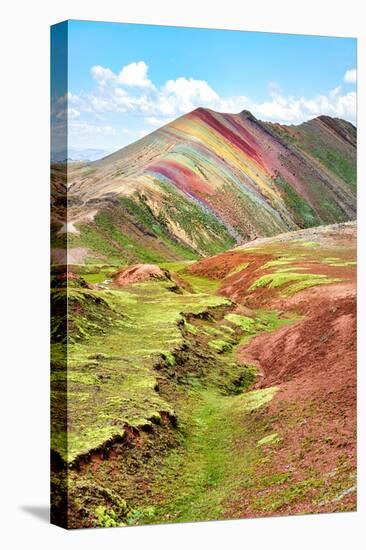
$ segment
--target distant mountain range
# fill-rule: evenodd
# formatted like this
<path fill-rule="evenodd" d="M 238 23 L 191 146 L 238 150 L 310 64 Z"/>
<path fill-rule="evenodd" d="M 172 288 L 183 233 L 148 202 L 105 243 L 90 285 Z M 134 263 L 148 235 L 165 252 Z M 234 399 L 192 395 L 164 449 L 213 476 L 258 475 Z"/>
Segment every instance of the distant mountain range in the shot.
<path fill-rule="evenodd" d="M 109 154 L 109 151 L 102 149 L 95 149 L 89 148 L 85 149 L 67 148 L 67 154 L 64 152 L 55 152 L 51 155 L 52 157 L 52 162 L 91 162 L 100 159 L 105 156 Z"/>
<path fill-rule="evenodd" d="M 207 256 L 261 236 L 271 236 L 287 231 L 356 219 L 356 128 L 350 123 L 340 119 L 321 116 L 299 125 L 288 126 L 260 121 L 247 111 L 236 114 L 223 114 L 208 109 L 198 108 L 115 153 L 83 166 L 71 165 L 68 171 L 68 216 L 69 246 L 84 250 L 83 256 L 93 261 L 106 261 L 119 263 L 150 262 Z M 63 247 L 65 234 L 55 237 L 54 247 Z M 53 221 L 56 226 L 62 222 L 61 208 Z"/>

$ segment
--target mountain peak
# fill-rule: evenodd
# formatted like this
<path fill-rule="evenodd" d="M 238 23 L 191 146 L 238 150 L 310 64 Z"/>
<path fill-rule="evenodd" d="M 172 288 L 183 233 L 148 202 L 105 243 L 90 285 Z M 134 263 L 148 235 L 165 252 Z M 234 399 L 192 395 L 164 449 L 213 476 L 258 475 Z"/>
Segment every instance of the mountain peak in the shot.
<path fill-rule="evenodd" d="M 215 116 L 240 116 L 243 118 L 254 120 L 257 120 L 255 116 L 248 110 L 245 109 L 237 113 L 231 113 L 219 111 L 216 111 L 210 108 L 204 107 L 198 107 L 187 114 L 191 115 L 194 114 L 200 115 L 201 114 L 206 114 L 208 113 Z M 185 116 L 184 114 L 183 117 Z"/>
<path fill-rule="evenodd" d="M 253 120 L 257 120 L 255 116 L 248 110 L 245 109 L 238 113 L 241 117 Z"/>
<path fill-rule="evenodd" d="M 92 243 L 97 254 L 103 254 L 102 242 L 109 237 L 114 242 L 112 250 L 116 256 L 123 253 L 133 263 L 148 259 L 150 263 L 156 263 L 163 258 L 178 259 L 209 255 L 258 236 L 270 236 L 290 230 L 353 219 L 355 214 L 356 164 L 356 145 L 355 132 L 344 122 L 324 116 L 296 127 L 259 121 L 246 109 L 237 114 L 219 113 L 211 109 L 200 107 L 105 158 L 94 163 L 92 167 L 73 167 L 69 177 L 69 194 L 76 205 L 85 204 L 84 217 L 90 231 L 90 216 L 97 211 L 118 221 L 122 237 L 115 232 L 108 237 L 98 223 L 93 226 L 101 239 Z M 69 209 L 71 221 L 80 219 L 79 209 Z M 338 164 L 328 159 L 343 159 Z"/>

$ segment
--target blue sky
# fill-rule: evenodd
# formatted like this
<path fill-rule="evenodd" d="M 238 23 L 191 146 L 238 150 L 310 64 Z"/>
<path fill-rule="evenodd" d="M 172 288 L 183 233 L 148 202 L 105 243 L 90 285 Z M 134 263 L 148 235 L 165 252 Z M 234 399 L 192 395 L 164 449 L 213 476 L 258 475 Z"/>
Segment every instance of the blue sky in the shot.
<path fill-rule="evenodd" d="M 351 38 L 319 37 L 265 33 L 94 22 L 70 21 L 68 27 L 69 62 L 68 73 L 69 145 L 75 148 L 101 148 L 109 151 L 117 149 L 152 131 L 157 127 L 198 106 L 204 106 L 226 112 L 237 112 L 247 108 L 258 118 L 286 123 L 299 123 L 320 114 L 343 117 L 355 123 L 356 107 L 356 40 Z"/>

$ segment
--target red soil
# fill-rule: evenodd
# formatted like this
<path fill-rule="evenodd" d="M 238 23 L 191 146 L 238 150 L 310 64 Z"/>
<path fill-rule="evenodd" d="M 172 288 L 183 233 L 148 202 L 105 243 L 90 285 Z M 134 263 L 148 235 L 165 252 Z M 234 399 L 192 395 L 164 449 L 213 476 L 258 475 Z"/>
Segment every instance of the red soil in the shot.
<path fill-rule="evenodd" d="M 242 264 L 250 262 L 249 271 L 245 270 L 245 276 L 246 278 L 249 272 L 253 274 L 256 269 L 271 259 L 272 259 L 272 255 L 268 254 L 259 255 L 243 251 L 244 252 L 232 250 L 215 256 L 206 258 L 190 266 L 188 270 L 194 274 L 216 279 L 223 279 L 229 275 L 229 273 L 237 268 Z M 244 270 L 234 275 L 228 279 L 231 282 L 243 277 Z"/>
<path fill-rule="evenodd" d="M 291 484 L 303 484 L 311 477 L 324 482 L 324 500 L 314 505 L 311 493 L 295 503 L 287 503 L 275 511 L 280 514 L 334 511 L 355 509 L 356 431 L 356 348 L 355 291 L 351 283 L 334 287 L 318 287 L 302 292 L 304 303 L 300 299 L 296 309 L 300 312 L 308 312 L 308 316 L 303 320 L 272 333 L 259 335 L 239 351 L 241 361 L 257 365 L 261 374 L 257 385 L 261 387 L 278 386 L 279 390 L 262 414 L 271 420 L 271 431 L 279 434 L 281 441 L 274 450 L 269 447 L 264 450 L 270 459 L 270 463 L 259 466 L 255 474 L 259 476 L 287 472 L 291 473 Z M 239 506 L 245 508 L 245 516 L 258 516 L 258 510 L 251 508 L 252 498 L 247 494 Z M 267 499 L 272 491 L 274 496 L 278 487 L 268 487 L 265 494 Z M 263 515 L 273 514 L 273 511 L 263 511 Z M 350 493 L 344 494 L 344 488 L 350 489 Z"/>
<path fill-rule="evenodd" d="M 257 414 L 257 422 L 263 421 L 268 427 L 269 433 L 277 433 L 281 440 L 278 444 L 264 446 L 263 451 L 269 459 L 256 467 L 254 475 L 260 479 L 277 474 L 290 473 L 289 491 L 296 484 L 301 494 L 283 504 L 275 499 L 287 487 L 286 483 L 258 489 L 261 485 L 253 484 L 253 489 L 247 489 L 231 503 L 229 517 L 249 517 L 262 515 L 308 513 L 347 510 L 354 510 L 356 505 L 355 475 L 356 465 L 356 273 L 355 267 L 334 267 L 316 261 L 323 251 L 330 257 L 342 255 L 342 250 L 318 250 L 294 265 L 308 268 L 309 272 L 342 278 L 343 282 L 309 288 L 287 298 L 280 297 L 278 289 L 260 288 L 251 293 L 248 288 L 258 277 L 274 270 L 258 268 L 269 260 L 280 256 L 267 254 L 268 248 L 255 254 L 252 250 L 245 254 L 245 250 L 223 254 L 219 257 L 206 259 L 193 266 L 189 271 L 224 279 L 219 292 L 250 308 L 275 309 L 280 312 L 292 312 L 302 316 L 301 320 L 270 333 L 262 333 L 238 350 L 238 357 L 242 363 L 255 364 L 259 371 L 257 387 L 277 386 L 279 390 L 271 402 Z M 242 271 L 228 278 L 228 272 L 248 260 L 251 264 Z M 347 256 L 353 243 L 347 243 L 342 256 Z M 320 483 L 322 488 L 312 488 L 312 483 Z M 319 502 L 319 493 L 324 496 Z"/>
<path fill-rule="evenodd" d="M 170 279 L 169 272 L 153 264 L 137 264 L 120 270 L 113 276 L 113 283 L 118 286 L 122 287 L 131 284 L 145 281 L 151 279 Z"/>

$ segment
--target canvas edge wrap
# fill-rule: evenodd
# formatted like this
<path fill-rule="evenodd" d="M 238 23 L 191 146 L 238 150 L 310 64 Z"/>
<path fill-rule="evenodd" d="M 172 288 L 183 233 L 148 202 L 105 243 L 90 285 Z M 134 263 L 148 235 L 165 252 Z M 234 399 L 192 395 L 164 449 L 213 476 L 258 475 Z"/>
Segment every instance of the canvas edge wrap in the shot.
<path fill-rule="evenodd" d="M 51 164 L 50 168 L 51 190 L 51 267 L 50 271 L 51 279 L 51 343 L 58 343 L 61 357 L 58 357 L 57 362 L 67 363 L 67 242 L 66 231 L 63 248 L 55 248 L 55 237 L 60 231 L 60 227 L 66 227 L 67 221 L 67 172 L 68 126 L 68 21 L 51 26 L 51 96 L 50 100 L 51 108 Z M 64 528 L 68 527 L 67 513 L 68 509 L 68 465 L 59 453 L 53 450 L 53 442 L 58 431 L 64 434 L 63 442 L 58 442 L 58 448 L 64 448 L 64 456 L 67 456 L 67 386 L 67 378 L 58 380 L 51 376 L 51 490 L 51 523 Z M 54 353 L 54 346 L 51 346 L 51 374 L 57 369 Z M 53 478 L 54 472 L 58 472 L 58 480 L 56 484 Z"/>

